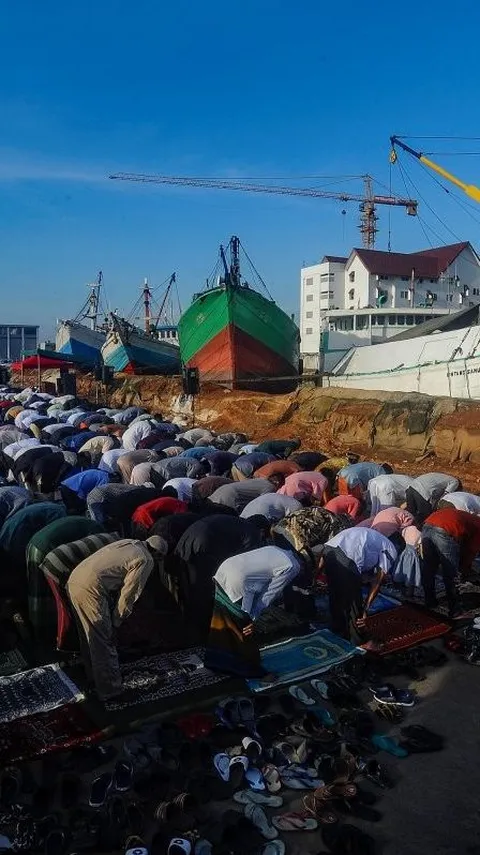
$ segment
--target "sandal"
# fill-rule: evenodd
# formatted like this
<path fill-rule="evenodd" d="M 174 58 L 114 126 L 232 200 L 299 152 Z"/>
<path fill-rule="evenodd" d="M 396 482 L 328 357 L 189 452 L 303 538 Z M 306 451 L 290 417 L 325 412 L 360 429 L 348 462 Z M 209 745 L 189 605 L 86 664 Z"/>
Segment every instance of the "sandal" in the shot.
<path fill-rule="evenodd" d="M 260 806 L 250 803 L 245 805 L 244 812 L 245 817 L 247 818 L 262 835 L 266 840 L 272 840 L 278 837 L 278 830 L 269 824 L 265 811 Z"/>
<path fill-rule="evenodd" d="M 314 706 L 316 702 L 314 698 L 307 694 L 299 685 L 294 685 L 288 688 L 289 694 L 296 700 L 302 704 L 306 706 Z"/>
<path fill-rule="evenodd" d="M 315 831 L 318 827 L 318 823 L 315 818 L 307 817 L 302 813 L 298 812 L 291 812 L 284 814 L 272 817 L 272 825 L 279 831 L 286 832 Z"/>
<path fill-rule="evenodd" d="M 335 798 L 334 794 L 331 787 L 325 786 L 318 789 L 309 795 L 304 797 L 303 802 L 306 811 L 322 824 L 330 825 L 338 822 L 338 816 L 326 807 L 326 803 Z"/>
<path fill-rule="evenodd" d="M 268 792 L 272 794 L 278 793 L 282 786 L 280 776 L 278 769 L 274 764 L 268 764 L 262 768 L 262 772 L 267 788 Z"/>
<path fill-rule="evenodd" d="M 255 791 L 256 790 L 244 790 L 234 793 L 233 799 L 236 803 L 244 805 L 250 803 L 262 805 L 269 807 L 277 808 L 283 806 L 283 799 L 282 797 Z"/>
<path fill-rule="evenodd" d="M 408 756 L 408 751 L 395 740 L 391 737 L 383 734 L 372 734 L 371 741 L 372 745 L 379 749 L 399 758 L 404 758 Z"/>

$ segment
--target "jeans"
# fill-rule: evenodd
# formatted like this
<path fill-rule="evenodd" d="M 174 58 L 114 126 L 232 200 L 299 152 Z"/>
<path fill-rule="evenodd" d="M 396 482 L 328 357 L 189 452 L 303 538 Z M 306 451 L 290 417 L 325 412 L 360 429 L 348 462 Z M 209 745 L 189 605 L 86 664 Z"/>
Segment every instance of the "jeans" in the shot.
<path fill-rule="evenodd" d="M 435 578 L 440 566 L 445 589 L 450 616 L 453 614 L 456 599 L 455 590 L 455 578 L 460 568 L 460 545 L 454 538 L 438 527 L 425 524 L 422 530 L 423 565 L 422 570 L 422 582 L 424 589 L 426 606 L 430 607 L 436 605 L 435 586 Z"/>

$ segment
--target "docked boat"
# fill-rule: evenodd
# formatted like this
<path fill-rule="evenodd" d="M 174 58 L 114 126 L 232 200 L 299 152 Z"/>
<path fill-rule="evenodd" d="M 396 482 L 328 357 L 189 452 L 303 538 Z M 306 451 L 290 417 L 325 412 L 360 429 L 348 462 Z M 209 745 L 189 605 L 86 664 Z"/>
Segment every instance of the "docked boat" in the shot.
<path fill-rule="evenodd" d="M 152 312 L 152 292 L 146 279 L 142 291 L 142 296 L 145 313 L 144 317 L 145 329 L 143 330 L 114 312 L 110 314 L 109 329 L 101 351 L 104 364 L 112 368 L 116 372 L 123 372 L 131 374 L 159 374 L 170 375 L 180 372 L 180 353 L 178 344 L 176 326 L 171 323 L 159 323 L 164 317 L 166 304 L 170 290 L 175 280 L 175 273 L 170 279 L 156 320 Z"/>
<path fill-rule="evenodd" d="M 232 388 L 265 389 L 275 391 L 292 387 L 298 374 L 299 354 L 299 331 L 293 319 L 279 308 L 270 296 L 264 296 L 243 279 L 240 268 L 240 240 L 235 236 L 230 239 L 228 247 L 229 260 L 224 247 L 220 247 L 219 266 L 221 272 L 205 290 L 195 295 L 191 304 L 178 321 L 178 330 L 181 356 L 184 366 L 198 368 L 201 381 L 220 383 Z M 262 280 L 256 274 L 262 286 L 266 289 Z"/>
<path fill-rule="evenodd" d="M 96 282 L 89 285 L 89 296 L 77 315 L 73 320 L 58 320 L 57 325 L 55 350 L 60 353 L 74 356 L 80 359 L 86 364 L 94 366 L 101 363 L 101 348 L 105 341 L 105 327 L 99 324 L 100 293 L 103 279 L 102 273 L 99 272 Z"/>
<path fill-rule="evenodd" d="M 446 396 L 480 400 L 480 326 L 470 326 L 465 328 L 367 346 L 352 348 L 335 367 L 330 375 L 324 378 L 324 385 L 341 387 L 347 389 L 377 390 L 399 392 L 417 392 L 435 396 Z"/>

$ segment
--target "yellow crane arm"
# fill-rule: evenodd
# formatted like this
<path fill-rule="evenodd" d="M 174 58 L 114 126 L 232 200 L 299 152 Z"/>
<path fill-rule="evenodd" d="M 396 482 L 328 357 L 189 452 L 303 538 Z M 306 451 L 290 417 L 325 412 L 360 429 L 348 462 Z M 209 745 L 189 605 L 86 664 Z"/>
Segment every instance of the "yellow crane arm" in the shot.
<path fill-rule="evenodd" d="M 398 146 L 438 174 L 464 191 L 467 196 L 480 203 L 480 188 L 474 185 L 466 183 L 455 176 L 442 167 L 431 160 L 423 154 L 413 149 L 396 136 L 390 137 L 391 145 L 390 162 L 394 164 L 397 160 L 396 146 Z"/>

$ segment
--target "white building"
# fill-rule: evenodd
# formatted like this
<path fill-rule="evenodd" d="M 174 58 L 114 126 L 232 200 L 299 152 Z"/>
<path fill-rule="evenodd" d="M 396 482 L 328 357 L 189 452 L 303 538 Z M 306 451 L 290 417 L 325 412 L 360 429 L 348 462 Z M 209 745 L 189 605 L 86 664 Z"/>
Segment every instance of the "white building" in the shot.
<path fill-rule="evenodd" d="M 301 311 L 300 315 L 301 353 L 306 371 L 322 369 L 319 358 L 321 333 L 324 356 L 324 370 L 330 370 L 351 346 L 381 343 L 408 327 L 480 302 L 480 258 L 468 241 L 457 244 L 435 248 L 414 253 L 398 253 L 361 249 L 353 249 L 348 258 L 325 256 L 319 264 L 301 268 Z"/>

